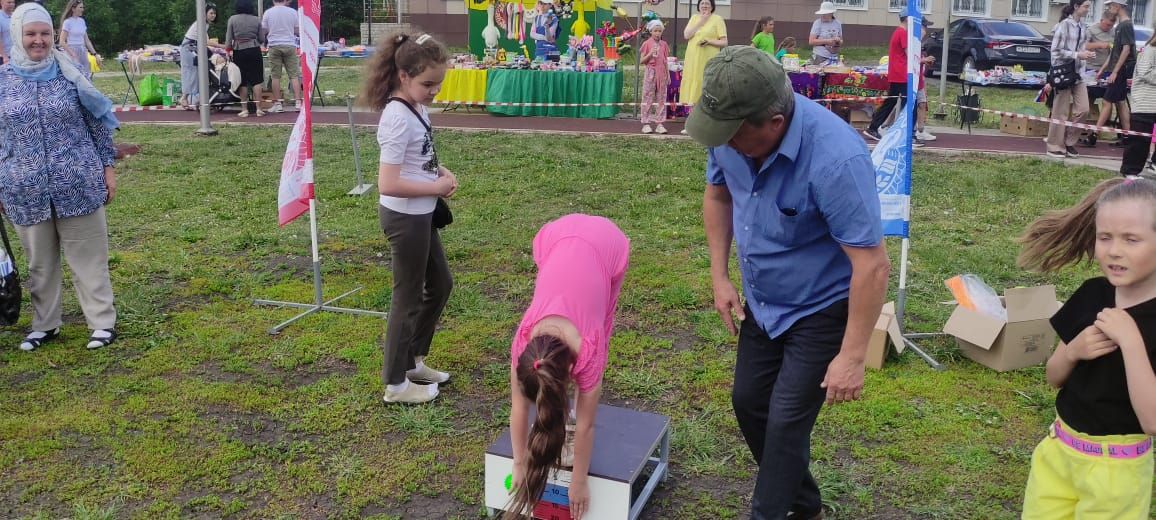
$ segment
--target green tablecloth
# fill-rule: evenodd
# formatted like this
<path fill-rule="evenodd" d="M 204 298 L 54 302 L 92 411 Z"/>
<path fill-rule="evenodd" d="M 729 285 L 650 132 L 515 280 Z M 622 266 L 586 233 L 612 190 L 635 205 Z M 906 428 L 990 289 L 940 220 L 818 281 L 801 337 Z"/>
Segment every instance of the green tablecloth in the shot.
<path fill-rule="evenodd" d="M 485 99 L 487 103 L 515 102 L 519 103 L 617 103 L 621 101 L 623 78 L 622 71 L 588 73 L 576 72 L 491 69 L 488 74 Z M 570 117 L 604 119 L 613 118 L 619 113 L 621 106 L 559 107 L 517 106 L 503 106 L 487 105 L 487 111 L 496 115 Z"/>

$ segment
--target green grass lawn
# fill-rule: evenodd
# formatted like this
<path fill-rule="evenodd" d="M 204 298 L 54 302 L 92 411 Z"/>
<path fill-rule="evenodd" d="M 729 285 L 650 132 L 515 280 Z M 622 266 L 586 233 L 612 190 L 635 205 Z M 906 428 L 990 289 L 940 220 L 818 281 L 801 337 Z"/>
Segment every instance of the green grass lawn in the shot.
<path fill-rule="evenodd" d="M 606 402 L 669 415 L 673 420 L 672 474 L 643 515 L 647 518 L 738 518 L 747 508 L 755 470 L 730 411 L 729 396 L 735 344 L 712 309 L 707 252 L 700 219 L 704 153 L 687 141 L 629 137 L 536 139 L 512 134 L 439 132 L 440 156 L 464 183 L 453 201 L 456 221 L 442 236 L 457 283 L 430 356 L 431 365 L 455 374 L 453 383 L 428 407 L 383 406 L 380 378 L 382 320 L 336 314 L 310 316 L 276 337 L 265 331 L 295 313 L 251 304 L 256 298 L 311 302 L 308 219 L 276 227 L 277 175 L 289 129 L 225 125 L 214 139 L 193 137 L 191 127 L 128 125 L 116 139 L 141 144 L 142 152 L 121 164 L 118 198 L 109 209 L 113 279 L 123 339 L 106 350 L 85 352 L 86 327 L 70 290 L 66 291 L 64 339 L 29 354 L 15 349 L 29 318 L 0 334 L 0 516 L 7 518 L 481 518 L 483 451 L 507 424 L 509 337 L 532 293 L 531 238 L 542 223 L 569 212 L 589 212 L 613 218 L 634 244 L 604 390 Z M 950 339 L 936 338 L 921 344 L 949 368 L 937 373 L 911 353 L 890 361 L 882 371 L 869 371 L 864 400 L 824 410 L 815 431 L 812 462 L 832 518 L 1015 518 L 1032 451 L 1054 413 L 1042 366 L 1000 375 L 961 357 Z M 996 288 L 1054 282 L 1065 297 L 1094 269 L 1073 269 L 1050 278 L 1017 270 L 1014 237 L 1043 210 L 1069 204 L 1109 173 L 1033 159 L 917 156 L 909 285 L 909 325 L 914 331 L 938 331 L 950 312 L 944 278 L 975 272 Z M 319 228 L 325 285 L 329 296 L 363 286 L 344 306 L 387 311 L 390 295 L 389 247 L 378 226 L 375 196 L 346 197 L 355 180 L 348 131 L 318 128 L 315 140 Z M 370 128 L 359 132 L 366 166 L 377 162 Z"/>

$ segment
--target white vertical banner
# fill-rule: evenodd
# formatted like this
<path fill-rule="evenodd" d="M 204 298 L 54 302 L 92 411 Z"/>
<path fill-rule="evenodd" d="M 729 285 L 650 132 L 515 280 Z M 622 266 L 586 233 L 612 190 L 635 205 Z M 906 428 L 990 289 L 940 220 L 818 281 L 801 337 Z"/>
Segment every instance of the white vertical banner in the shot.
<path fill-rule="evenodd" d="M 312 118 L 311 111 L 313 87 L 318 65 L 319 29 L 321 7 L 320 0 L 299 0 L 298 16 L 300 43 L 299 53 L 302 71 L 302 108 L 294 125 L 283 160 L 278 196 L 278 224 L 283 226 L 310 210 L 310 202 L 314 196 Z"/>

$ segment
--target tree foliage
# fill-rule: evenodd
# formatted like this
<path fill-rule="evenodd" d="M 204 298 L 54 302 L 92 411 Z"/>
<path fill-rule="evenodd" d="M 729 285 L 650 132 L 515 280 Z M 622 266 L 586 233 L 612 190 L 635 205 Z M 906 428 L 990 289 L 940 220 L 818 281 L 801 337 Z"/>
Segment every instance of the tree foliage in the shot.
<path fill-rule="evenodd" d="M 146 45 L 165 44 L 179 44 L 186 30 L 196 19 L 196 0 L 85 0 L 85 15 L 90 37 L 98 51 L 108 57 L 123 50 L 140 48 Z M 343 37 L 350 41 L 357 41 L 363 14 L 363 0 L 322 0 L 321 37 L 322 42 Z M 226 20 L 233 12 L 233 0 L 206 1 L 217 5 L 218 19 L 209 29 L 209 37 L 224 38 Z M 52 15 L 58 27 L 66 0 L 44 0 L 44 5 Z M 272 6 L 272 0 L 263 0 L 266 9 Z M 295 1 L 290 6 L 296 7 Z"/>

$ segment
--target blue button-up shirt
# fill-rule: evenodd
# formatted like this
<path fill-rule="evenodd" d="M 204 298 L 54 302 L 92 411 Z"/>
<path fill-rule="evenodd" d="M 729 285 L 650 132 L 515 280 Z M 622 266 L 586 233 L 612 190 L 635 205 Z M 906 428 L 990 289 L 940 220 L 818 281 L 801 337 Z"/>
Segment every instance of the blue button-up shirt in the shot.
<path fill-rule="evenodd" d="M 840 246 L 869 247 L 882 243 L 883 234 L 873 165 L 866 144 L 849 125 L 815 102 L 796 94 L 794 115 L 778 148 L 762 165 L 726 144 L 709 150 L 706 175 L 708 184 L 726 186 L 732 198 L 734 235 L 736 240 L 744 294 L 756 321 L 773 339 L 784 333 L 796 322 L 850 295 L 851 262 Z"/>

